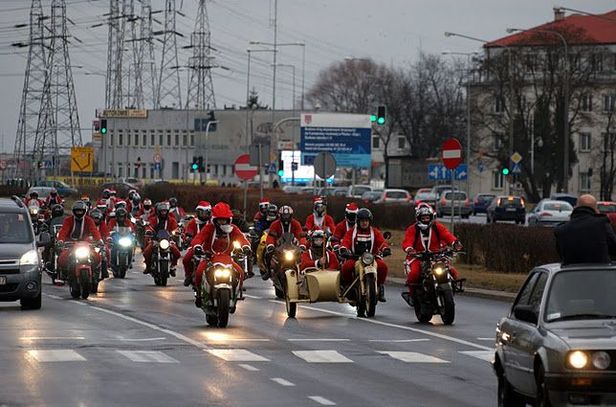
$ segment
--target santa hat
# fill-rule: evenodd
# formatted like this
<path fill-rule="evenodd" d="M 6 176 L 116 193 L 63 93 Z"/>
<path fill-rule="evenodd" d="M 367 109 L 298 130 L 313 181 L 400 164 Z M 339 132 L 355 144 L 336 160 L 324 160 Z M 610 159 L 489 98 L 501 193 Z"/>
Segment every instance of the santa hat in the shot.
<path fill-rule="evenodd" d="M 196 210 L 211 210 L 212 208 L 210 203 L 206 201 L 201 201 L 198 203 L 198 207 L 197 205 Z"/>
<path fill-rule="evenodd" d="M 268 204 L 269 206 L 270 202 L 268 198 L 261 198 L 259 202 L 259 204 Z"/>
<path fill-rule="evenodd" d="M 359 209 L 357 205 L 353 202 L 346 204 L 345 209 L 346 212 L 349 213 L 357 213 Z"/>
<path fill-rule="evenodd" d="M 324 202 L 323 198 L 319 196 L 315 196 L 314 198 L 313 196 L 313 204 L 321 203 L 325 203 Z"/>

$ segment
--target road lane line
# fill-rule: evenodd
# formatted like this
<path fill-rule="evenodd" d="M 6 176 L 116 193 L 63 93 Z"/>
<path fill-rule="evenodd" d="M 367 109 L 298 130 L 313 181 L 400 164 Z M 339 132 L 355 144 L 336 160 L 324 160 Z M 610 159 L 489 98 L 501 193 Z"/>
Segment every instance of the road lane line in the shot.
<path fill-rule="evenodd" d="M 488 362 L 492 362 L 494 358 L 494 350 L 490 351 L 459 351 L 459 353 L 479 359 Z"/>
<path fill-rule="evenodd" d="M 283 386 L 288 387 L 295 386 L 295 384 L 282 378 L 271 378 L 271 380 Z"/>
<path fill-rule="evenodd" d="M 68 337 L 29 337 L 25 336 L 27 337 L 21 337 L 18 339 L 27 341 L 42 340 L 85 340 L 86 338 L 82 336 Z"/>
<path fill-rule="evenodd" d="M 257 296 L 246 294 L 242 295 L 247 298 L 254 299 L 263 299 L 263 297 Z"/>
<path fill-rule="evenodd" d="M 88 360 L 82 356 L 78 353 L 73 350 L 66 350 L 58 349 L 56 350 L 31 350 L 27 351 L 27 355 L 39 362 L 66 362 L 83 361 Z"/>
<path fill-rule="evenodd" d="M 292 351 L 293 354 L 309 363 L 353 363 L 353 361 L 341 354 L 334 350 L 313 350 L 309 351 Z"/>
<path fill-rule="evenodd" d="M 270 360 L 268 359 L 244 349 L 208 349 L 207 352 L 213 355 L 226 361 L 237 362 L 266 362 Z"/>
<path fill-rule="evenodd" d="M 179 363 L 179 361 L 159 351 L 129 351 L 117 350 L 118 353 L 124 356 L 134 362 L 145 363 Z"/>
<path fill-rule="evenodd" d="M 50 294 L 44 294 L 50 298 L 60 300 L 63 298 L 61 297 L 56 295 Z"/>
<path fill-rule="evenodd" d="M 369 342 L 386 343 L 405 343 L 420 342 L 424 342 L 429 341 L 431 340 L 427 338 L 423 338 L 421 339 L 411 339 L 391 340 L 386 340 L 388 339 L 382 340 L 377 339 L 375 340 L 369 340 Z"/>
<path fill-rule="evenodd" d="M 309 396 L 308 398 L 322 405 L 328 406 L 332 406 L 336 405 L 336 403 L 320 396 Z"/>
<path fill-rule="evenodd" d="M 163 337 L 158 337 L 156 338 L 119 338 L 120 341 L 133 342 L 138 342 L 157 341 L 164 340 L 167 338 Z"/>
<path fill-rule="evenodd" d="M 238 366 L 248 371 L 256 372 L 257 371 L 261 371 L 258 368 L 248 364 L 238 364 Z"/>
<path fill-rule="evenodd" d="M 342 338 L 291 338 L 287 341 L 294 342 L 307 342 L 311 341 L 320 342 L 348 342 L 352 341 L 350 339 Z"/>
<path fill-rule="evenodd" d="M 378 353 L 388 355 L 393 358 L 408 363 L 435 363 L 444 364 L 449 363 L 448 361 L 432 356 L 416 352 L 392 351 L 378 351 Z"/>
<path fill-rule="evenodd" d="M 484 341 L 495 341 L 495 337 L 478 337 L 477 340 Z"/>
<path fill-rule="evenodd" d="M 319 312 L 326 313 L 365 322 L 383 326 L 391 327 L 418 333 L 461 344 L 481 350 L 493 350 L 491 348 L 461 339 L 438 333 L 410 327 L 376 320 L 368 318 L 360 318 L 343 313 L 310 306 L 302 305 L 301 308 Z M 285 305 L 285 303 L 277 300 L 269 300 L 270 302 Z"/>

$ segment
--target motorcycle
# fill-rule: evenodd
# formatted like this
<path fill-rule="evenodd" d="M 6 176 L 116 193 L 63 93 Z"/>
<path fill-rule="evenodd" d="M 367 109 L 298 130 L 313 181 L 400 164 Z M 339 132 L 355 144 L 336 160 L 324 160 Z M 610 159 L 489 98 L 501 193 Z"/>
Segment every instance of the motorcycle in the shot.
<path fill-rule="evenodd" d="M 155 237 L 151 235 L 154 248 L 151 259 L 152 269 L 150 272 L 154 280 L 156 286 L 166 286 L 170 273 L 169 273 L 171 265 L 171 255 L 170 248 L 172 243 L 171 236 L 166 230 L 160 230 Z M 146 236 L 150 237 L 151 232 L 147 232 Z"/>
<path fill-rule="evenodd" d="M 297 244 L 297 240 L 292 233 L 285 233 L 277 240 L 277 246 L 271 255 L 269 271 L 264 275 L 271 279 L 274 286 L 276 298 L 285 299 L 284 276 L 287 271 L 299 271 L 299 267 L 301 260 L 301 251 Z"/>
<path fill-rule="evenodd" d="M 28 209 L 30 216 L 33 228 L 35 235 L 39 235 L 41 231 L 42 226 L 46 220 L 45 212 L 43 208 L 36 203 L 29 203 Z"/>
<path fill-rule="evenodd" d="M 142 215 L 141 217 L 136 219 L 135 222 L 136 227 L 135 232 L 137 243 L 141 249 L 143 252 L 143 250 L 147 244 L 146 233 L 147 227 L 149 223 L 147 219 L 147 215 Z"/>
<path fill-rule="evenodd" d="M 125 278 L 127 270 L 132 267 L 132 261 L 133 251 L 135 244 L 135 240 L 131 230 L 129 227 L 117 227 L 111 232 L 111 236 L 109 237 L 111 245 L 111 255 L 110 264 L 114 278 Z"/>
<path fill-rule="evenodd" d="M 455 316 L 455 303 L 454 298 L 455 292 L 463 292 L 463 284 L 466 279 L 454 280 L 449 271 L 452 260 L 458 252 L 448 249 L 435 252 L 418 252 L 413 254 L 414 258 L 421 262 L 421 276 L 419 282 L 413 285 L 413 295 L 407 292 L 402 292 L 402 297 L 410 306 L 414 308 L 415 314 L 419 322 L 426 323 L 430 321 L 434 315 L 440 315 L 442 320 L 445 325 L 450 325 L 454 322 Z"/>
<path fill-rule="evenodd" d="M 233 263 L 241 264 L 246 274 L 248 263 L 248 256 L 242 250 L 239 242 L 233 242 L 233 251 L 231 256 L 219 253 L 211 254 L 206 254 L 200 245 L 195 246 L 195 258 L 199 261 L 207 261 L 208 265 L 204 273 L 199 289 L 195 291 L 195 295 L 201 297 L 201 308 L 205 314 L 208 325 L 223 328 L 228 325 L 229 315 L 235 312 L 238 301 L 243 300 L 243 283 L 237 270 L 233 267 Z"/>
<path fill-rule="evenodd" d="M 46 272 L 51 279 L 54 285 L 58 276 L 58 264 L 57 264 L 60 248 L 58 244 L 58 236 L 60 231 L 62 227 L 61 223 L 51 224 L 49 232 L 51 236 L 51 240 L 49 248 L 49 258 L 45 266 Z"/>
<path fill-rule="evenodd" d="M 64 242 L 61 248 L 67 248 L 70 250 L 69 261 L 69 271 L 67 276 L 61 276 L 62 279 L 68 281 L 70 294 L 75 299 L 80 298 L 87 299 L 91 293 L 96 294 L 98 290 L 99 274 L 99 270 L 94 270 L 92 264 L 92 251 L 101 252 L 98 246 L 94 247 L 91 243 L 79 241 L 77 242 Z"/>
<path fill-rule="evenodd" d="M 187 215 L 182 218 L 178 224 L 178 240 L 176 240 L 176 243 L 181 250 L 185 250 L 189 248 L 191 241 L 194 236 L 186 235 L 185 230 L 188 223 L 195 217 L 192 215 Z"/>

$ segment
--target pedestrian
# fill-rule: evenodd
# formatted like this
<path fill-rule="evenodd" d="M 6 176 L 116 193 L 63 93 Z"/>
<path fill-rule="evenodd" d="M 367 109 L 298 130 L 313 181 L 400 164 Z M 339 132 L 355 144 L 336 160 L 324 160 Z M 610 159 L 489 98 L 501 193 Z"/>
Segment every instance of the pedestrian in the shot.
<path fill-rule="evenodd" d="M 556 245 L 563 265 L 581 263 L 610 263 L 610 257 L 616 257 L 616 235 L 607 216 L 598 212 L 596 197 L 586 194 L 579 197 L 576 207 L 572 213 L 569 221 L 560 225 L 555 229 Z"/>

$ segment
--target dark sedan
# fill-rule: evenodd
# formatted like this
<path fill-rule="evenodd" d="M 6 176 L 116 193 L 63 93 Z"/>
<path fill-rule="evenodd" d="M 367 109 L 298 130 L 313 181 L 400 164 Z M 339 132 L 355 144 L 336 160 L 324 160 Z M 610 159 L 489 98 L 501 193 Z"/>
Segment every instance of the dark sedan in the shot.
<path fill-rule="evenodd" d="M 487 209 L 492 201 L 496 196 L 495 194 L 484 193 L 480 193 L 475 196 L 472 206 L 473 210 L 473 215 L 477 215 L 479 213 L 487 213 Z"/>
<path fill-rule="evenodd" d="M 526 220 L 526 214 L 524 198 L 517 196 L 496 196 L 489 205 L 486 211 L 486 223 L 495 223 L 498 221 L 515 221 L 516 224 L 525 224 Z"/>
<path fill-rule="evenodd" d="M 533 269 L 517 296 L 508 316 L 501 319 L 496 328 L 496 349 L 493 365 L 498 381 L 498 406 L 525 406 L 528 401 L 537 406 L 594 405 L 616 405 L 616 305 L 616 265 L 585 265 L 563 266 L 559 264 L 550 264 Z"/>

